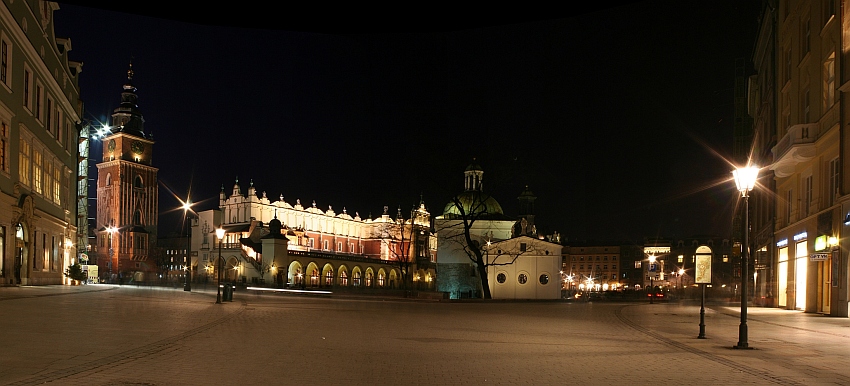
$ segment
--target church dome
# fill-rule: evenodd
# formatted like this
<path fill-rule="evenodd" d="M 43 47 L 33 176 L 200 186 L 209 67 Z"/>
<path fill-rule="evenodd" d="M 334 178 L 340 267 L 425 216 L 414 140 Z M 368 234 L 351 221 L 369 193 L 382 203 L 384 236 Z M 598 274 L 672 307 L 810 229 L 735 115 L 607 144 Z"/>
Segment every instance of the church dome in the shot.
<path fill-rule="evenodd" d="M 490 216 L 500 216 L 504 215 L 502 208 L 498 202 L 493 197 L 478 191 L 465 191 L 457 196 L 458 201 L 466 214 L 481 214 L 485 217 Z M 447 218 L 457 217 L 461 215 L 460 210 L 453 200 L 444 207 L 443 215 Z"/>

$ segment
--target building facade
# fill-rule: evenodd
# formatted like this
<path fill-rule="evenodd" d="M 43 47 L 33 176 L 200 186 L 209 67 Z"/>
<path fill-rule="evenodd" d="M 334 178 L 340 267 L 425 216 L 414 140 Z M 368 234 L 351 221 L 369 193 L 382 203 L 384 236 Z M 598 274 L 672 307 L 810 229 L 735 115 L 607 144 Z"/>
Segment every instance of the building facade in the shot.
<path fill-rule="evenodd" d="M 848 120 L 845 93 L 850 90 L 847 66 L 842 65 L 850 45 L 845 36 L 850 15 L 839 11 L 845 8 L 845 1 L 820 0 L 778 2 L 776 10 L 776 66 L 774 70 L 776 97 L 775 123 L 777 143 L 772 147 L 773 163 L 769 167 L 774 175 L 776 203 L 775 243 L 764 248 L 772 248 L 774 272 L 766 289 L 777 307 L 838 316 L 847 316 L 847 242 L 842 236 L 846 214 L 850 211 L 846 195 L 850 182 L 842 172 L 849 166 L 846 154 L 848 139 L 843 128 Z M 764 76 L 763 83 L 770 83 L 770 77 Z"/>
<path fill-rule="evenodd" d="M 588 290 L 593 291 L 621 290 L 625 288 L 621 278 L 621 272 L 625 271 L 628 267 L 623 266 L 623 262 L 621 258 L 621 245 L 571 245 L 563 247 L 563 262 L 562 271 L 564 275 L 564 289 L 571 293 Z M 641 285 L 637 284 L 633 289 L 639 289 Z"/>
<path fill-rule="evenodd" d="M 526 235 L 519 235 L 506 240 L 491 243 L 485 246 L 485 261 L 489 266 L 487 271 L 488 277 L 488 282 L 492 299 L 561 299 L 560 270 L 562 245 L 557 244 Z"/>
<path fill-rule="evenodd" d="M 400 289 L 433 291 L 435 281 L 435 242 L 430 229 L 430 214 L 422 202 L 405 217 L 400 208 L 393 219 L 386 206 L 382 215 L 374 219 L 362 219 L 357 211 L 352 217 L 344 207 L 339 214 L 330 206 L 324 211 L 315 204 L 303 206 L 299 198 L 294 205 L 281 198 L 276 201 L 270 201 L 265 192 L 259 197 L 251 181 L 245 196 L 237 179 L 229 194 L 222 189 L 219 196 L 219 209 L 202 211 L 192 221 L 192 272 L 197 281 L 216 280 L 220 268 L 224 280 L 249 284 L 260 284 L 284 287 L 350 289 Z M 225 230 L 223 239 L 218 240 L 215 231 L 219 227 Z M 265 246 L 276 239 L 277 246 Z"/>
<path fill-rule="evenodd" d="M 76 196 L 77 166 L 77 127 L 82 115 L 82 103 L 79 99 L 78 77 L 82 64 L 68 60 L 71 44 L 69 39 L 56 37 L 54 33 L 54 11 L 59 9 L 57 2 L 26 0 L 0 3 L 0 285 L 29 285 L 60 284 L 66 281 L 62 273 L 76 260 L 77 220 Z"/>
<path fill-rule="evenodd" d="M 752 158 L 752 163 L 762 167 L 758 181 L 759 189 L 751 192 L 749 200 L 750 209 L 751 249 L 750 260 L 753 274 L 752 299 L 766 306 L 776 306 L 774 291 L 776 284 L 776 253 L 774 233 L 776 225 L 776 180 L 774 172 L 767 166 L 775 163 L 772 150 L 777 144 L 777 131 L 776 30 L 778 10 L 778 0 L 764 0 L 759 23 L 760 27 L 753 54 L 753 63 L 755 74 L 748 78 L 748 97 L 747 110 L 752 119 L 753 134 L 751 145 L 747 149 Z M 737 153 L 735 162 L 745 162 L 740 157 Z"/>
<path fill-rule="evenodd" d="M 448 294 L 449 298 L 478 298 L 489 293 L 493 299 L 557 299 L 561 297 L 561 244 L 552 241 L 560 237 L 556 234 L 547 238 L 538 234 L 535 223 L 534 202 L 536 198 L 527 186 L 518 197 L 519 214 L 515 219 L 505 215 L 497 199 L 483 192 L 484 170 L 474 162 L 464 170 L 464 190 L 447 203 L 441 215 L 435 218 L 434 227 L 437 237 L 437 290 Z M 484 269 L 478 266 L 476 253 L 471 248 L 479 248 Z M 486 275 L 487 288 L 483 288 L 482 275 Z"/>
<path fill-rule="evenodd" d="M 102 161 L 96 165 L 98 169 L 97 184 L 96 261 L 102 278 L 110 282 L 151 281 L 154 277 L 145 277 L 146 273 L 151 276 L 159 270 L 150 258 L 156 240 L 158 216 L 158 169 L 152 166 L 153 140 L 144 130 L 144 119 L 138 107 L 136 89 L 132 82 L 134 74 L 131 64 L 121 95 L 121 103 L 113 112 L 109 132 L 102 138 L 103 146 Z"/>

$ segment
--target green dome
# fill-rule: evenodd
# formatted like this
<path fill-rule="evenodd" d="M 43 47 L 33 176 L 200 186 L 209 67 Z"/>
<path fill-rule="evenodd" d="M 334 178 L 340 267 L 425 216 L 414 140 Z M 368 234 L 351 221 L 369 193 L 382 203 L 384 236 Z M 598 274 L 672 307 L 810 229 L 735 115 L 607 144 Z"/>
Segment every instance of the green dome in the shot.
<path fill-rule="evenodd" d="M 499 203 L 492 197 L 479 191 L 467 191 L 458 195 L 457 197 L 464 211 L 467 215 L 474 213 L 481 213 L 486 216 L 503 215 L 503 211 Z M 450 201 L 445 207 L 442 215 L 448 218 L 456 217 L 461 215 L 461 211 L 456 205 L 454 201 Z"/>

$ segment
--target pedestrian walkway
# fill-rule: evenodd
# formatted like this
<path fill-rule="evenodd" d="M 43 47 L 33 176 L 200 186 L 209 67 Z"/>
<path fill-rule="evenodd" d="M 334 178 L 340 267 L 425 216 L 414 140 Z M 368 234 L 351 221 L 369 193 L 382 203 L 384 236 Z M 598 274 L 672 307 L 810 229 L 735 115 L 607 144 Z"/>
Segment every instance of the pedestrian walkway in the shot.
<path fill-rule="evenodd" d="M 214 287 L 198 287 L 189 292 L 174 288 L 94 285 L 0 288 L 0 385 L 164 385 L 261 383 L 274 384 L 452 385 L 505 384 L 627 384 L 680 385 L 725 384 L 850 385 L 850 367 L 846 366 L 850 345 L 850 319 L 755 307 L 749 309 L 749 350 L 736 350 L 739 322 L 738 308 L 724 303 L 709 306 L 706 311 L 706 339 L 699 339 L 699 306 L 685 303 L 547 302 L 444 302 L 301 295 L 244 290 L 236 293 L 232 303 L 216 304 Z"/>

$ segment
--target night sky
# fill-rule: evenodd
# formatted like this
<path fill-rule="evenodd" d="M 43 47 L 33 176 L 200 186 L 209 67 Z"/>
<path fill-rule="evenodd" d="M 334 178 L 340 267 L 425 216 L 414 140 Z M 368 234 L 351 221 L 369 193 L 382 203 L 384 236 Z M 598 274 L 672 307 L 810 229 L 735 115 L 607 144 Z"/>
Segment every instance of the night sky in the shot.
<path fill-rule="evenodd" d="M 517 214 L 517 197 L 526 184 L 536 195 L 537 228 L 544 233 L 558 232 L 569 241 L 592 239 L 643 243 L 644 237 L 684 237 L 706 234 L 728 237 L 737 194 L 730 179 L 735 58 L 750 59 L 758 25 L 759 1 L 726 0 L 709 2 L 657 1 L 652 0 L 579 13 L 519 12 L 470 17 L 428 11 L 412 19 L 345 14 L 300 13 L 222 8 L 205 17 L 139 8 L 132 14 L 63 3 L 55 13 L 56 35 L 72 39 L 71 59 L 84 62 L 80 83 L 88 121 L 106 121 L 118 103 L 131 57 L 146 131 L 155 141 L 153 162 L 162 184 L 184 198 L 190 186 L 197 210 L 215 209 L 222 184 L 229 193 L 237 176 L 244 193 L 250 180 L 273 201 L 283 194 L 288 202 L 317 203 L 319 208 L 378 216 L 384 205 L 408 211 L 422 196 L 432 215 L 438 215 L 451 196 L 463 190 L 462 171 L 475 158 L 485 171 L 485 191 L 495 196 L 509 215 Z M 165 213 L 179 205 L 164 186 L 160 186 L 160 234 L 179 227 L 182 213 Z"/>

